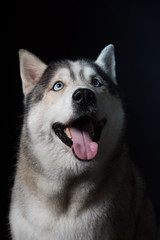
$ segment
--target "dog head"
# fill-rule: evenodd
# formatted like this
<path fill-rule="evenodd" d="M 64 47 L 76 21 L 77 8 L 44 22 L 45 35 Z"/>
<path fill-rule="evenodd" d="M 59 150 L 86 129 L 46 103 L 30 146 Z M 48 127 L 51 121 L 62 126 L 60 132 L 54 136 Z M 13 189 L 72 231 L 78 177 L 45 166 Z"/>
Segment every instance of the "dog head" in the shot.
<path fill-rule="evenodd" d="M 124 115 L 117 84 L 116 78 L 114 49 L 113 45 L 109 45 L 101 52 L 96 61 L 81 60 L 75 61 L 67 60 L 46 65 L 38 58 L 26 50 L 20 50 L 20 69 L 23 86 L 23 90 L 25 97 L 26 115 L 25 126 L 30 139 L 30 143 L 37 157 L 45 164 L 50 162 L 49 167 L 53 161 L 59 161 L 59 163 L 75 165 L 76 164 L 82 165 L 105 161 L 110 157 L 119 142 L 124 122 Z"/>

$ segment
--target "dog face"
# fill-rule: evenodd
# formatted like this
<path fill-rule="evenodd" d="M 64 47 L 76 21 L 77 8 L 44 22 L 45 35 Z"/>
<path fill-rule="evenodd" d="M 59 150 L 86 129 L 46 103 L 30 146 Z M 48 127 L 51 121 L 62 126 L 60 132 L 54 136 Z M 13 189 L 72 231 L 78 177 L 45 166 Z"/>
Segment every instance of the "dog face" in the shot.
<path fill-rule="evenodd" d="M 68 60 L 51 64 L 48 66 L 43 63 L 36 57 L 27 51 L 23 50 L 20 51 L 20 62 L 21 76 L 23 84 L 23 91 L 25 96 L 26 114 L 25 124 L 30 141 L 32 147 L 36 156 L 40 161 L 44 168 L 48 170 L 54 169 L 55 163 L 57 167 L 76 168 L 84 169 L 88 166 L 107 161 L 118 144 L 122 131 L 124 120 L 124 115 L 116 81 L 114 51 L 113 46 L 109 44 L 101 53 L 95 62 L 83 60 L 74 62 Z"/>

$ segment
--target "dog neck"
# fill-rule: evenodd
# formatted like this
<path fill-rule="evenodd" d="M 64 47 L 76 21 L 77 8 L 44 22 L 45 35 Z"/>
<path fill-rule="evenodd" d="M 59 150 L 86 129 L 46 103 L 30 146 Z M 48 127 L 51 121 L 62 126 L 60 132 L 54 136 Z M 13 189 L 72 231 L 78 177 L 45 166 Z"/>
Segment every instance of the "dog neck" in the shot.
<path fill-rule="evenodd" d="M 32 161 L 33 166 L 31 166 L 31 162 L 26 158 L 32 156 L 20 156 L 21 161 L 19 163 L 18 174 L 21 179 L 24 183 L 23 186 L 26 186 L 32 196 L 32 193 L 37 199 L 41 199 L 44 204 L 50 209 L 54 211 L 57 215 L 62 214 L 69 211 L 73 211 L 76 215 L 98 201 L 102 201 L 102 195 L 107 196 L 110 192 L 112 190 L 120 184 L 121 180 L 121 176 L 126 176 L 122 173 L 127 170 L 126 162 L 127 155 L 125 151 L 119 151 L 122 153 L 116 154 L 116 160 L 114 156 L 112 157 L 106 166 L 102 166 L 80 174 L 78 175 L 74 175 L 70 173 L 66 173 L 62 176 L 63 175 L 56 176 L 56 181 L 53 181 L 53 179 L 47 178 L 40 167 L 34 165 L 33 156 Z M 108 188 L 107 186 L 112 186 L 112 188 Z M 118 171 L 121 167 L 122 171 Z"/>

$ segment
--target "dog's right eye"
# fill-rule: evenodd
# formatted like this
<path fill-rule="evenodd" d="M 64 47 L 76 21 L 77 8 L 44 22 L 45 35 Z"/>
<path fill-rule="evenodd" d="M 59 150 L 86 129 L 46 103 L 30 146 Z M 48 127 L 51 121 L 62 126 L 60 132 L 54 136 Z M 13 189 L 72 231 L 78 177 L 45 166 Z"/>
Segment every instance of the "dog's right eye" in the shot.
<path fill-rule="evenodd" d="M 56 91 L 60 91 L 64 86 L 63 82 L 59 81 L 55 83 L 53 87 L 53 90 Z"/>

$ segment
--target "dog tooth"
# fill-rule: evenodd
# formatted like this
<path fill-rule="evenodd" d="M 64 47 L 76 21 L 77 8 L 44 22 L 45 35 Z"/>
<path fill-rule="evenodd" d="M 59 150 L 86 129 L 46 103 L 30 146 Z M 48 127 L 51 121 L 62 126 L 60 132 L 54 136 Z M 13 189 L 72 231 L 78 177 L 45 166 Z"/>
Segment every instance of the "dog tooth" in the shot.
<path fill-rule="evenodd" d="M 69 138 L 72 138 L 70 131 L 71 130 L 67 127 L 66 129 L 66 133 Z"/>

